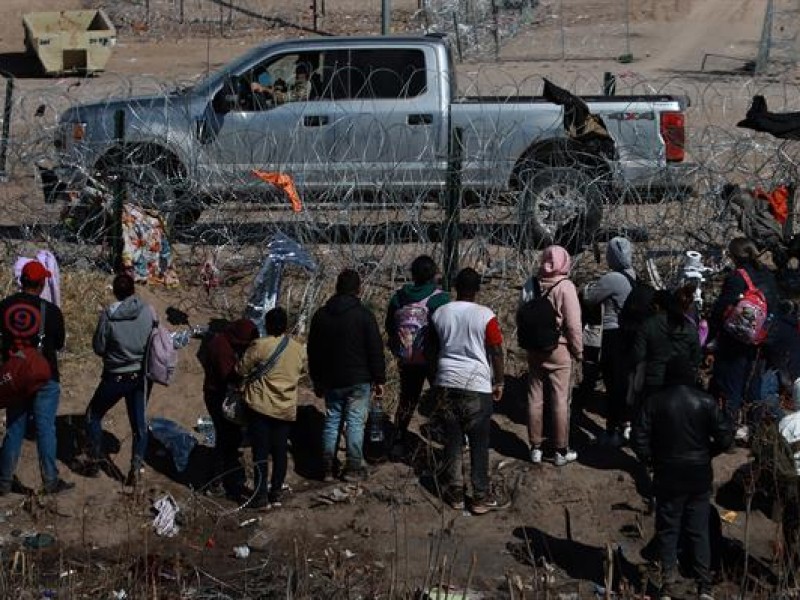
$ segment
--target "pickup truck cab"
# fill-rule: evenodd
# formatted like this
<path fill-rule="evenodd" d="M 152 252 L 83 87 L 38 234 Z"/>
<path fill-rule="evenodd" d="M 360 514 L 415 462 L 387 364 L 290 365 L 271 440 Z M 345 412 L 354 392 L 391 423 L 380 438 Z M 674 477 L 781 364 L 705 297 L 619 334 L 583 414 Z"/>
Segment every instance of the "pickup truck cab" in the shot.
<path fill-rule="evenodd" d="M 364 192 L 401 202 L 425 194 L 437 195 L 446 189 L 453 130 L 461 130 L 461 183 L 468 197 L 510 197 L 530 243 L 537 245 L 579 238 L 584 241 L 599 227 L 603 201 L 626 191 L 682 187 L 684 126 L 683 100 L 669 95 L 583 97 L 592 113 L 600 117 L 613 143 L 601 147 L 578 140 L 565 126 L 565 108 L 538 97 L 487 98 L 459 96 L 451 52 L 445 40 L 436 36 L 405 37 L 325 37 L 285 41 L 258 46 L 197 84 L 169 95 L 120 99 L 70 107 L 61 117 L 56 142 L 64 174 L 74 180 L 74 167 L 99 174 L 124 171 L 126 180 L 160 208 L 197 217 L 202 201 L 265 187 L 253 174 L 254 169 L 290 174 L 302 196 L 326 199 Z M 124 121 L 123 140 L 113 134 L 121 115 Z"/>

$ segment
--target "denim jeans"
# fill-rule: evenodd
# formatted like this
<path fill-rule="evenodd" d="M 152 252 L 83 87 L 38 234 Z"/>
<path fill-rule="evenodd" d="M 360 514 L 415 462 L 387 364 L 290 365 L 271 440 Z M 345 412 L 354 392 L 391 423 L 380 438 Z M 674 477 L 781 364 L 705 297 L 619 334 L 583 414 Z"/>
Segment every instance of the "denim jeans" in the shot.
<path fill-rule="evenodd" d="M 757 347 L 746 345 L 723 333 L 719 335 L 718 345 L 714 359 L 712 386 L 714 393 L 723 399 L 725 408 L 735 423 L 748 392 L 757 394 L 758 383 L 757 364 Z"/>
<path fill-rule="evenodd" d="M 40 389 L 32 403 L 21 407 L 7 409 L 6 433 L 0 453 L 0 489 L 10 490 L 14 474 L 20 455 L 29 416 L 32 414 L 36 429 L 37 448 L 41 475 L 45 487 L 55 484 L 59 478 L 56 463 L 56 418 L 60 394 L 60 383 L 51 379 Z"/>
<path fill-rule="evenodd" d="M 91 458 L 99 459 L 103 456 L 102 439 L 102 420 L 106 413 L 111 409 L 124 397 L 132 434 L 131 469 L 137 469 L 143 466 L 147 447 L 146 399 L 148 395 L 144 376 L 140 372 L 122 374 L 104 373 L 86 411 L 86 429 L 89 446 L 88 451 Z"/>
<path fill-rule="evenodd" d="M 465 434 L 469 443 L 472 492 L 473 501 L 482 501 L 489 493 L 489 483 L 488 472 L 490 425 L 493 408 L 492 394 L 445 388 L 439 388 L 436 392 L 440 395 L 439 416 L 442 420 L 445 432 L 444 462 L 443 466 L 444 486 L 449 496 L 463 497 L 462 456 Z"/>
<path fill-rule="evenodd" d="M 270 496 L 279 496 L 287 473 L 288 455 L 288 441 L 292 423 L 273 418 L 256 412 L 252 410 L 247 410 L 248 431 L 252 449 L 254 468 L 255 498 L 262 498 L 267 496 L 267 479 L 269 474 L 268 457 L 272 457 L 272 476 L 270 480 Z"/>
<path fill-rule="evenodd" d="M 363 468 L 363 452 L 364 430 L 369 408 L 371 393 L 371 384 L 366 383 L 327 391 L 325 399 L 326 412 L 323 430 L 323 456 L 325 461 L 331 461 L 335 458 L 339 436 L 342 428 L 346 424 L 346 437 L 347 457 L 346 468 L 357 470 Z"/>
<path fill-rule="evenodd" d="M 242 441 L 242 427 L 225 418 L 222 411 L 222 406 L 226 391 L 204 391 L 204 398 L 205 404 L 213 423 L 215 435 L 214 454 L 214 463 L 210 470 L 215 481 L 221 476 L 223 487 L 227 493 L 234 495 L 241 493 L 246 484 L 246 475 L 240 459 L 240 448 Z"/>
<path fill-rule="evenodd" d="M 656 531 L 658 538 L 659 557 L 661 562 L 663 578 L 662 585 L 669 587 L 674 581 L 677 569 L 678 543 L 682 528 L 694 559 L 694 573 L 700 593 L 711 591 L 709 525 L 710 491 L 698 493 L 657 493 L 656 502 Z"/>

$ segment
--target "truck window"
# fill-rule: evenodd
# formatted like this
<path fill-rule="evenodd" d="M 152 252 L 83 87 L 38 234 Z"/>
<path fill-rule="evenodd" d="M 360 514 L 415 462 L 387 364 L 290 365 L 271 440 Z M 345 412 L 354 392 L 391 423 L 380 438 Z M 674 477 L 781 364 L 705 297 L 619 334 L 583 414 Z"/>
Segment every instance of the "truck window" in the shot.
<path fill-rule="evenodd" d="M 320 76 L 319 71 L 323 58 L 320 52 L 289 53 L 273 57 L 244 73 L 242 79 L 242 104 L 244 110 L 255 111 L 267 110 L 288 102 L 301 102 L 317 99 L 321 94 L 317 84 Z"/>
<path fill-rule="evenodd" d="M 393 48 L 395 49 L 351 49 L 349 64 L 347 71 L 348 97 L 356 99 L 400 99 L 420 96 L 427 91 L 427 77 L 424 52 L 418 49 Z"/>

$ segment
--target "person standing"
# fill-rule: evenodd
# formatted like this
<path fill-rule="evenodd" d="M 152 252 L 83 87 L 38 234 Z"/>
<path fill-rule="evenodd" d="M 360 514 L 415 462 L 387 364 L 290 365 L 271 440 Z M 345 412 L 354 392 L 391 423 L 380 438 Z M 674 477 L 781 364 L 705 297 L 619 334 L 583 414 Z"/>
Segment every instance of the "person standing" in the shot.
<path fill-rule="evenodd" d="M 667 363 L 663 388 L 645 399 L 633 428 L 632 446 L 639 460 L 654 467 L 653 481 L 656 500 L 656 531 L 662 574 L 660 598 L 666 600 L 670 599 L 676 576 L 678 541 L 682 533 L 690 543 L 700 600 L 713 600 L 711 593 L 709 526 L 710 497 L 713 478 L 712 458 L 730 447 L 733 442 L 733 434 L 731 422 L 726 413 L 719 409 L 713 397 L 696 388 L 696 368 L 686 356 L 677 355 Z"/>
<path fill-rule="evenodd" d="M 383 398 L 386 374 L 383 344 L 375 315 L 360 302 L 361 282 L 359 274 L 351 269 L 344 269 L 337 277 L 336 292 L 325 305 L 316 311 L 311 322 L 307 347 L 309 372 L 316 396 L 325 398 L 326 411 L 323 433 L 323 463 L 325 480 L 330 481 L 334 477 L 337 444 L 342 425 L 346 424 L 347 457 L 342 479 L 349 481 L 362 481 L 367 475 L 363 460 L 364 430 L 373 389 L 376 398 Z"/>
<path fill-rule="evenodd" d="M 0 304 L 0 334 L 2 338 L 2 352 L 5 358 L 15 344 L 40 348 L 50 367 L 51 377 L 37 393 L 33 400 L 6 409 L 6 431 L 0 455 L 0 496 L 10 493 L 14 485 L 14 477 L 30 415 L 35 423 L 38 457 L 44 493 L 56 494 L 72 489 L 75 483 L 65 481 L 59 477 L 56 461 L 56 419 L 60 396 L 60 380 L 56 353 L 64 348 L 65 332 L 63 314 L 56 305 L 40 297 L 51 274 L 39 261 L 30 261 L 22 269 L 20 279 L 21 291 L 6 298 Z M 44 323 L 41 337 L 42 319 Z"/>
<path fill-rule="evenodd" d="M 440 401 L 437 409 L 445 428 L 444 498 L 455 510 L 465 508 L 464 486 L 460 476 L 462 451 L 466 434 L 470 450 L 472 495 L 470 509 L 476 515 L 484 514 L 499 506 L 490 491 L 488 470 L 490 425 L 494 402 L 498 402 L 502 397 L 504 377 L 503 340 L 498 320 L 491 309 L 475 302 L 480 288 L 480 276 L 473 268 L 465 268 L 458 273 L 455 280 L 456 300 L 439 308 L 432 317 L 437 367 L 435 383 Z"/>
<path fill-rule="evenodd" d="M 632 244 L 626 238 L 614 237 L 608 244 L 606 255 L 607 263 L 611 270 L 602 276 L 597 282 L 589 284 L 584 291 L 584 301 L 591 306 L 603 303 L 603 315 L 601 357 L 601 369 L 607 396 L 607 420 L 606 425 L 607 441 L 610 446 L 620 446 L 623 442 L 622 432 L 627 420 L 627 392 L 630 367 L 628 362 L 626 342 L 618 320 L 619 314 L 636 281 L 636 274 L 632 267 Z"/>
<path fill-rule="evenodd" d="M 240 448 L 242 441 L 242 427 L 225 418 L 222 408 L 229 386 L 239 383 L 240 378 L 236 371 L 237 364 L 248 347 L 258 336 L 258 327 L 249 319 L 243 318 L 230 323 L 221 331 L 213 335 L 206 344 L 198 353 L 198 357 L 204 370 L 203 392 L 205 405 L 214 427 L 215 436 L 213 477 L 217 480 L 221 477 L 222 486 L 226 497 L 235 501 L 242 501 L 246 493 L 246 475 L 240 460 Z"/>
<path fill-rule="evenodd" d="M 119 274 L 113 279 L 112 290 L 116 301 L 101 312 L 93 337 L 93 351 L 103 359 L 103 369 L 100 381 L 86 410 L 86 429 L 90 462 L 85 471 L 86 476 L 98 476 L 102 460 L 106 460 L 102 446 L 102 420 L 106 413 L 124 397 L 132 435 L 131 462 L 125 485 L 135 485 L 139 483 L 143 474 L 148 435 L 148 427 L 146 419 L 146 407 L 149 383 L 145 376 L 145 357 L 151 332 L 156 323 L 153 309 L 136 296 L 134 278 L 127 274 Z"/>
<path fill-rule="evenodd" d="M 533 463 L 541 463 L 543 456 L 542 448 L 543 414 L 545 387 L 549 389 L 553 415 L 554 444 L 556 451 L 553 462 L 557 466 L 564 466 L 577 459 L 577 452 L 569 447 L 569 422 L 573 361 L 580 363 L 583 357 L 583 330 L 580 304 L 575 286 L 568 278 L 571 267 L 571 258 L 567 250 L 560 246 L 550 246 L 543 251 L 537 277 L 531 277 L 524 285 L 521 296 L 521 304 L 526 303 L 542 295 L 546 296 L 555 311 L 556 324 L 561 334 L 554 350 L 529 350 L 527 354 L 529 371 L 529 388 L 528 392 L 530 457 Z"/>
<path fill-rule="evenodd" d="M 412 282 L 397 290 L 390 300 L 387 310 L 385 326 L 390 348 L 397 359 L 400 382 L 399 400 L 395 415 L 395 433 L 393 453 L 402 452 L 407 449 L 407 431 L 411 420 L 419 402 L 425 380 L 431 376 L 426 346 L 427 334 L 430 319 L 436 309 L 450 301 L 450 295 L 437 286 L 435 279 L 437 271 L 436 264 L 430 256 L 422 255 L 415 258 L 411 265 Z"/>
<path fill-rule="evenodd" d="M 248 431 L 253 453 L 255 491 L 249 507 L 254 508 L 276 507 L 282 505 L 282 490 L 287 471 L 288 442 L 292 423 L 296 420 L 299 380 L 303 370 L 306 357 L 305 347 L 287 334 L 288 318 L 285 309 L 278 307 L 267 312 L 264 319 L 266 336 L 255 340 L 244 354 L 236 369 L 238 374 L 248 382 L 244 389 L 244 397 L 247 408 Z M 272 460 L 272 476 L 268 487 L 267 482 L 269 471 L 267 464 L 269 456 Z"/>
<path fill-rule="evenodd" d="M 758 250 L 753 241 L 743 237 L 731 239 L 727 253 L 737 269 L 726 277 L 719 295 L 712 309 L 709 321 L 709 336 L 714 353 L 714 358 L 711 389 L 723 402 L 726 409 L 734 421 L 741 419 L 742 425 L 736 429 L 736 439 L 744 443 L 750 437 L 747 419 L 741 414 L 746 394 L 756 404 L 764 399 L 763 389 L 773 386 L 769 379 L 774 377 L 774 373 L 764 368 L 764 356 L 767 352 L 762 354 L 760 345 L 744 343 L 725 330 L 724 323 L 727 315 L 737 304 L 748 287 L 745 277 L 749 280 L 750 284 L 761 292 L 766 302 L 770 322 L 778 310 L 779 299 L 778 285 L 772 272 L 758 260 Z M 765 346 L 770 345 L 767 338 Z"/>

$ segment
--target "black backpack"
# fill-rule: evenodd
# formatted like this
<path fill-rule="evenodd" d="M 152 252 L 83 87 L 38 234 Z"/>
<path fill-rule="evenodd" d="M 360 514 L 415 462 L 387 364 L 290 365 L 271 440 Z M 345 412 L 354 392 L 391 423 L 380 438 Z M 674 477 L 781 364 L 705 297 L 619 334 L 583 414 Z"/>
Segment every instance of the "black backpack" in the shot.
<path fill-rule="evenodd" d="M 542 289 L 538 279 L 534 278 L 533 283 L 535 297 L 522 305 L 517 312 L 517 339 L 519 347 L 526 350 L 546 353 L 551 352 L 557 347 L 562 331 L 558 324 L 556 311 L 548 297 L 551 291 L 565 279 L 563 279 L 554 284 L 546 293 L 542 293 Z"/>
<path fill-rule="evenodd" d="M 653 308 L 653 301 L 655 293 L 655 289 L 649 285 L 631 277 L 625 273 L 622 273 L 628 280 L 631 285 L 631 290 L 621 308 L 618 317 L 618 321 L 620 329 L 627 338 L 632 339 L 636 334 L 646 319 L 654 313 Z"/>

